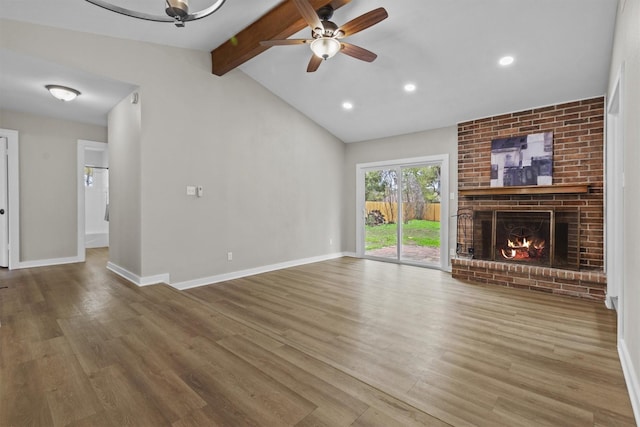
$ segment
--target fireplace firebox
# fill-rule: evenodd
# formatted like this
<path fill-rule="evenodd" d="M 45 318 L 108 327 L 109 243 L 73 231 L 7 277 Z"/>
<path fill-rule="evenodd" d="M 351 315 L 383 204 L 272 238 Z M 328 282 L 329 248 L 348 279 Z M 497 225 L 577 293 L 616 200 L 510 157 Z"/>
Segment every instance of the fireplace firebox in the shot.
<path fill-rule="evenodd" d="M 529 265 L 578 270 L 580 265 L 579 226 L 579 209 L 563 210 L 555 209 L 553 210 L 474 210 L 473 215 L 473 247 L 471 251 L 475 259 L 525 264 Z"/>

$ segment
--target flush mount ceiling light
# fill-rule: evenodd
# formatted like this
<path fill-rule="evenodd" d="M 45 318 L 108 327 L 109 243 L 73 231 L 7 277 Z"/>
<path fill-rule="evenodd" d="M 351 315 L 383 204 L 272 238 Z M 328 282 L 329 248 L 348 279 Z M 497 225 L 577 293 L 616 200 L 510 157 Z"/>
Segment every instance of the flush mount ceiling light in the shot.
<path fill-rule="evenodd" d="M 514 57 L 512 56 L 505 56 L 501 58 L 500 59 L 499 61 L 498 61 L 501 66 L 508 66 L 514 63 Z"/>
<path fill-rule="evenodd" d="M 70 101 L 74 100 L 77 96 L 81 94 L 78 90 L 64 86 L 58 85 L 46 85 L 45 88 L 50 92 L 52 96 L 62 101 Z"/>
<path fill-rule="evenodd" d="M 219 9 L 226 0 L 217 0 L 210 6 L 200 11 L 193 13 L 189 13 L 188 0 L 165 0 L 166 5 L 165 12 L 167 16 L 161 15 L 153 15 L 117 6 L 102 0 L 85 0 L 88 2 L 111 11 L 135 18 L 152 21 L 161 22 L 173 22 L 178 27 L 184 27 L 186 22 L 203 18 L 210 15 Z M 154 0 L 159 3 L 163 0 Z"/>

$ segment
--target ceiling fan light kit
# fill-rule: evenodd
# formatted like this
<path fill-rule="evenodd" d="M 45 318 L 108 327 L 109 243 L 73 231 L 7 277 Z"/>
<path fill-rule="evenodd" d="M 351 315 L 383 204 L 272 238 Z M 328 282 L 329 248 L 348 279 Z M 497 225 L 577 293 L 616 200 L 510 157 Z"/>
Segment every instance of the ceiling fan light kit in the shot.
<path fill-rule="evenodd" d="M 176 27 L 184 27 L 186 22 L 192 21 L 206 17 L 214 13 L 224 4 L 225 0 L 216 0 L 208 7 L 197 12 L 189 13 L 189 9 L 188 0 L 165 0 L 166 7 L 165 10 L 166 16 L 162 15 L 155 15 L 124 8 L 110 3 L 104 0 L 84 0 L 90 3 L 103 8 L 120 14 L 139 19 L 160 22 L 169 22 L 174 23 Z M 159 3 L 163 0 L 154 0 Z"/>
<path fill-rule="evenodd" d="M 374 25 L 387 18 L 388 14 L 385 9 L 381 7 L 370 11 L 348 22 L 342 26 L 338 26 L 330 20 L 333 15 L 334 10 L 330 5 L 324 6 L 316 12 L 308 0 L 291 0 L 294 4 L 303 18 L 311 29 L 311 39 L 285 39 L 260 41 L 261 45 L 266 47 L 302 44 L 309 44 L 313 53 L 307 68 L 307 72 L 315 72 L 323 61 L 334 56 L 340 52 L 357 59 L 368 62 L 372 62 L 377 58 L 376 54 L 358 46 L 340 41 L 341 39 L 359 32 Z"/>
<path fill-rule="evenodd" d="M 310 47 L 314 54 L 319 57 L 325 60 L 334 56 L 340 51 L 341 45 L 339 41 L 333 38 L 327 37 L 323 37 L 315 39 L 311 42 Z"/>

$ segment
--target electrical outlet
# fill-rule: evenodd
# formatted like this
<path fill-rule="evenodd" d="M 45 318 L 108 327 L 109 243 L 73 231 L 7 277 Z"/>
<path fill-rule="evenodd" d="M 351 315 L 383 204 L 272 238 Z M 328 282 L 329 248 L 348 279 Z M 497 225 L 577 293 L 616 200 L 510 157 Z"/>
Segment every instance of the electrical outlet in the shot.
<path fill-rule="evenodd" d="M 228 252 L 227 255 L 227 259 L 228 261 L 232 261 L 233 257 L 233 256 L 232 252 Z"/>

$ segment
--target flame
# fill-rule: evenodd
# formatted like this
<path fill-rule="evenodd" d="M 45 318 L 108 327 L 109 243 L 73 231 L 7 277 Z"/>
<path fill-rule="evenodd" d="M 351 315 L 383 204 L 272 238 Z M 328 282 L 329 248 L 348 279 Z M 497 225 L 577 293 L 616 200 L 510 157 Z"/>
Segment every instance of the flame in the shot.
<path fill-rule="evenodd" d="M 514 240 L 508 239 L 506 249 L 501 249 L 501 253 L 504 258 L 509 260 L 514 259 L 520 260 L 529 259 L 537 259 L 542 258 L 545 245 L 545 240 L 539 240 L 523 237 L 521 241 L 518 237 Z"/>

